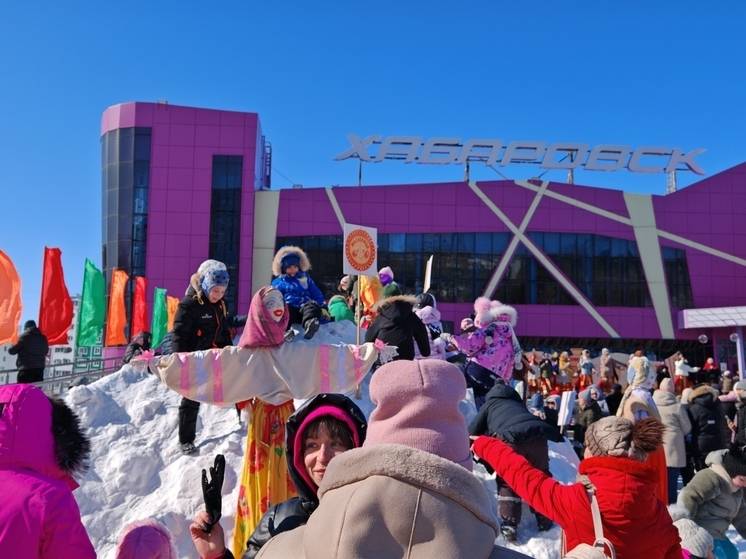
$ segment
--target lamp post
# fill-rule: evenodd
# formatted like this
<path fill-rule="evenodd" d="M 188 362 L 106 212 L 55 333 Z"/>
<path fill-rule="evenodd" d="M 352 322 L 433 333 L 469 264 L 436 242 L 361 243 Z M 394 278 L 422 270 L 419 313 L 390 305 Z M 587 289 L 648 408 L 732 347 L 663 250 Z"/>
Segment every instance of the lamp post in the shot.
<path fill-rule="evenodd" d="M 730 340 L 736 343 L 738 368 L 739 377 L 743 378 L 744 371 L 746 370 L 746 364 L 744 360 L 745 356 L 744 353 L 743 330 L 742 326 L 736 326 L 736 332 L 730 335 Z"/>

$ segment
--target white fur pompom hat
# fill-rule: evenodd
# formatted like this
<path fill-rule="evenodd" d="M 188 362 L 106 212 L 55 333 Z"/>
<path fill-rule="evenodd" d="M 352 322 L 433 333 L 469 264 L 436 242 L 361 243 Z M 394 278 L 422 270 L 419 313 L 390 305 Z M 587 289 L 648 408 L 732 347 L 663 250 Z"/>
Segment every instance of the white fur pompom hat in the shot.
<path fill-rule="evenodd" d="M 495 315 L 492 309 L 492 303 L 487 297 L 478 297 L 474 303 L 474 310 L 475 314 L 474 323 L 479 329 L 485 327 L 494 321 Z"/>
<path fill-rule="evenodd" d="M 491 301 L 491 309 L 496 321 L 510 323 L 512 327 L 515 327 L 517 323 L 517 311 L 513 307 L 503 304 L 498 301 Z"/>

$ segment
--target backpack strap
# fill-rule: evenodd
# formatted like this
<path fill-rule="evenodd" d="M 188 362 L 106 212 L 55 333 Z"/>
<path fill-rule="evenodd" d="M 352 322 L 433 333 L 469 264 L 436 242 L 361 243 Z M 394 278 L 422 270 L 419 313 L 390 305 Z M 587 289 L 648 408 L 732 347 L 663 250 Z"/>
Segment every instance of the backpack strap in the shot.
<path fill-rule="evenodd" d="M 594 531 L 594 540 L 593 547 L 600 548 L 605 554 L 607 547 L 610 553 L 610 559 L 616 559 L 616 554 L 614 546 L 608 539 L 604 537 L 602 519 L 600 509 L 596 495 L 596 488 L 588 477 L 584 475 L 580 475 L 577 480 L 583 484 L 589 497 Z"/>

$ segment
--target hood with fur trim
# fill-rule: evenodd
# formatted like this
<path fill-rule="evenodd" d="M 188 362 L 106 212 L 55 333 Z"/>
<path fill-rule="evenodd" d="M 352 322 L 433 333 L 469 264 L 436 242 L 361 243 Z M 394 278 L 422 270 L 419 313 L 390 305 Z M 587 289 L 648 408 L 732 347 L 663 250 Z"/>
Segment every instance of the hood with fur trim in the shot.
<path fill-rule="evenodd" d="M 293 254 L 297 255 L 300 260 L 300 264 L 299 267 L 301 271 L 306 272 L 311 269 L 311 263 L 307 255 L 300 247 L 288 245 L 280 248 L 274 256 L 272 264 L 272 272 L 274 276 L 278 276 L 282 275 L 282 259 L 288 255 Z"/>
<path fill-rule="evenodd" d="M 407 303 L 413 307 L 416 303 L 416 299 L 414 296 L 404 295 L 398 295 L 396 296 L 388 297 L 380 300 L 372 306 L 372 310 L 377 313 L 380 313 L 383 308 L 400 302 Z"/>
<path fill-rule="evenodd" d="M 61 400 L 51 400 L 36 386 L 24 384 L 14 384 L 0 387 L 0 469 L 9 469 L 30 470 L 64 482 L 73 489 L 78 487 L 71 475 L 85 469 L 90 450 L 90 443 L 80 426 L 78 418 L 70 408 Z"/>
<path fill-rule="evenodd" d="M 503 304 L 498 304 L 491 307 L 492 314 L 494 315 L 496 321 L 500 322 L 504 322 L 506 321 L 510 323 L 512 327 L 515 327 L 517 323 L 517 311 L 513 307 Z"/>

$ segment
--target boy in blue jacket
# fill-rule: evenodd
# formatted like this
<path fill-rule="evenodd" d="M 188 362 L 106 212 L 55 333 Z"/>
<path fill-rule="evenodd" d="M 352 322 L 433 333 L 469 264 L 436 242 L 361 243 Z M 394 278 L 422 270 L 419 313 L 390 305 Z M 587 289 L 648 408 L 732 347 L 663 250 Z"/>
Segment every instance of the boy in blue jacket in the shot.
<path fill-rule="evenodd" d="M 289 324 L 296 323 L 301 324 L 304 330 L 304 338 L 311 339 L 319 328 L 320 320 L 325 303 L 324 296 L 308 273 L 311 267 L 310 261 L 303 250 L 295 246 L 283 246 L 276 254 L 273 260 L 272 269 L 273 275 L 277 276 L 272 282 L 272 286 L 280 291 L 289 308 L 290 314 Z"/>

